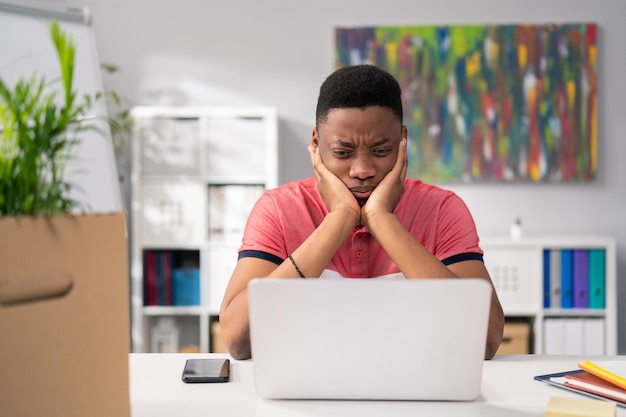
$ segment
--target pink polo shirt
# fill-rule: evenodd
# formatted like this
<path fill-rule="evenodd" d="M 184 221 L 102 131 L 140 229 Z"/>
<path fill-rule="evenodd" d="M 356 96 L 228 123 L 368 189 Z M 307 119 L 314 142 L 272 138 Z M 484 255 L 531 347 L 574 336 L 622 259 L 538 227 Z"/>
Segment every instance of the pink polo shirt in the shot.
<path fill-rule="evenodd" d="M 316 229 L 328 212 L 317 189 L 317 182 L 314 177 L 304 180 L 291 182 L 265 192 L 257 202 L 249 216 L 238 258 L 256 257 L 280 264 Z M 406 179 L 404 191 L 394 212 L 404 226 L 425 248 L 446 265 L 461 261 L 473 259 L 482 261 L 482 253 L 474 221 L 465 203 L 454 192 L 411 179 Z M 403 276 L 396 265 L 364 226 L 357 226 L 327 265 L 321 277 L 337 277 L 366 278 Z"/>

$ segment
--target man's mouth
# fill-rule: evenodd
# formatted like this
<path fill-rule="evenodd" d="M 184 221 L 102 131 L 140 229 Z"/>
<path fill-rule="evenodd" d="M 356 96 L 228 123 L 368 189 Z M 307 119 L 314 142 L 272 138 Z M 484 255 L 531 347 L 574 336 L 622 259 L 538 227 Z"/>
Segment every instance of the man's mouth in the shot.
<path fill-rule="evenodd" d="M 356 191 L 352 190 L 353 195 L 354 195 L 357 200 L 367 200 L 371 194 L 372 192 L 372 190 L 368 191 Z"/>
<path fill-rule="evenodd" d="M 354 186 L 356 187 L 351 187 L 350 190 L 358 201 L 363 204 L 369 197 L 373 191 L 375 187 L 371 186 Z"/>

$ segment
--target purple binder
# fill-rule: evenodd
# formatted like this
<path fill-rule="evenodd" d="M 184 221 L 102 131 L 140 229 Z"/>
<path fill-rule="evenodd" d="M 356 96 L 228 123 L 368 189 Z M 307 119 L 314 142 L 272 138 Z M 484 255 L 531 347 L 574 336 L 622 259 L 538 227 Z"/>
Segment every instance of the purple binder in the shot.
<path fill-rule="evenodd" d="M 573 255 L 573 278 L 574 308 L 589 308 L 589 272 L 588 267 L 589 251 L 586 249 L 575 249 Z"/>

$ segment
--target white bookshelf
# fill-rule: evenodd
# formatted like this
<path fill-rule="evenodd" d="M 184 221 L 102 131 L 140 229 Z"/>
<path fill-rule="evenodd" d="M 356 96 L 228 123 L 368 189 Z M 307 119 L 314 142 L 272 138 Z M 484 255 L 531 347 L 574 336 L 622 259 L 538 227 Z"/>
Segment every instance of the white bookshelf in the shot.
<path fill-rule="evenodd" d="M 481 240 L 486 265 L 492 278 L 507 318 L 528 319 L 531 325 L 532 350 L 534 353 L 573 354 L 589 355 L 597 353 L 614 356 L 617 352 L 616 258 L 616 244 L 613 238 L 595 235 L 536 235 L 514 240 L 507 238 L 485 238 Z M 604 281 L 605 291 L 603 308 L 563 308 L 563 304 L 544 306 L 544 250 L 589 250 L 591 249 L 604 251 L 605 266 Z M 559 288 L 550 287 L 550 298 L 553 292 Z"/>
<path fill-rule="evenodd" d="M 186 347 L 204 352 L 211 351 L 211 324 L 218 319 L 220 304 L 230 275 L 235 265 L 247 214 L 262 192 L 278 184 L 277 112 L 272 107 L 174 106 L 144 106 L 132 108 L 132 115 L 135 121 L 131 175 L 131 266 L 132 348 L 134 352 L 151 352 L 154 346 L 163 346 L 178 351 Z M 163 325 L 159 331 L 154 327 L 159 324 Z"/>

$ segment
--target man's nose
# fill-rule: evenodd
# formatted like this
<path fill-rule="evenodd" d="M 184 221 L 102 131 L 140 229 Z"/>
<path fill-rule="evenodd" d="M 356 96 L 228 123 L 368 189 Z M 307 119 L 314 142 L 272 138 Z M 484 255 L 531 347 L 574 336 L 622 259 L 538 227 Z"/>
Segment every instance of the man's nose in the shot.
<path fill-rule="evenodd" d="M 376 171 L 373 163 L 370 158 L 362 156 L 354 159 L 353 163 L 350 170 L 350 176 L 353 178 L 362 179 L 366 179 L 375 176 Z"/>

